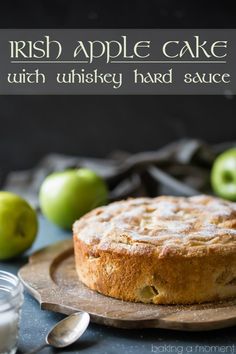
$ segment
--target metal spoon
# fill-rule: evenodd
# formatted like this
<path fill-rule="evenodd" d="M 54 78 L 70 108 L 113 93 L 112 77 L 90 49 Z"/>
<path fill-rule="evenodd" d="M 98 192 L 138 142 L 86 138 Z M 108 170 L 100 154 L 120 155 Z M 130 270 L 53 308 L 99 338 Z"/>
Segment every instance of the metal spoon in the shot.
<path fill-rule="evenodd" d="M 45 343 L 39 347 L 32 350 L 25 354 L 30 354 L 35 353 L 40 351 L 47 346 L 51 346 L 55 348 L 63 348 L 72 344 L 79 339 L 88 327 L 90 321 L 90 317 L 88 313 L 82 311 L 73 314 L 67 317 L 61 321 L 56 324 L 50 331 L 47 335 L 45 339 Z"/>

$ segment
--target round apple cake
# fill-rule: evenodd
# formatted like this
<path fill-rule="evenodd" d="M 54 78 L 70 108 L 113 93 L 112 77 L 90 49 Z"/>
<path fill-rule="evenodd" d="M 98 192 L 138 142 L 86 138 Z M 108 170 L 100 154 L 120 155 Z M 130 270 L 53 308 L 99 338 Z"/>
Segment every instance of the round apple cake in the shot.
<path fill-rule="evenodd" d="M 73 227 L 76 268 L 80 280 L 91 289 L 95 290 L 105 295 L 128 301 L 161 304 L 189 304 L 206 302 L 229 298 L 236 296 L 236 204 L 206 195 L 185 198 L 181 197 L 163 196 L 155 198 L 139 198 L 116 202 L 106 206 L 95 209 L 76 222 Z"/>

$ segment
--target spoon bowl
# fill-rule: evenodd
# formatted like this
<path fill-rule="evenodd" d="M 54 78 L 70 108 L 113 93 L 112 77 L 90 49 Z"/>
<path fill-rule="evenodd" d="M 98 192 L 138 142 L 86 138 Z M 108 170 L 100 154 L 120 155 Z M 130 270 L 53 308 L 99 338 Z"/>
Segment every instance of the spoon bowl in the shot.
<path fill-rule="evenodd" d="M 46 337 L 44 344 L 39 347 L 27 352 L 27 354 L 31 354 L 36 353 L 40 351 L 47 346 L 51 346 L 55 348 L 63 348 L 68 346 L 72 344 L 78 340 L 86 330 L 88 326 L 90 321 L 90 315 L 86 312 L 80 311 L 69 316 L 65 318 L 56 324 L 49 332 Z"/>
<path fill-rule="evenodd" d="M 79 339 L 83 333 L 84 333 L 88 326 L 90 321 L 90 317 L 88 313 L 84 312 L 78 312 L 69 316 L 58 323 L 51 329 L 46 338 L 46 343 L 56 348 L 62 348 L 70 345 Z"/>

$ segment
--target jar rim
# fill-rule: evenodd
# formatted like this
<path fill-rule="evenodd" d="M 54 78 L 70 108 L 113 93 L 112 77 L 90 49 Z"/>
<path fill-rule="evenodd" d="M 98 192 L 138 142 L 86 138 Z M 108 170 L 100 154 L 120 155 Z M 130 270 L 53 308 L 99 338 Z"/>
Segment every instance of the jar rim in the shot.
<path fill-rule="evenodd" d="M 0 289 L 6 293 L 6 297 L 4 299 L 0 300 L 0 313 L 3 312 L 7 311 L 13 307 L 16 306 L 21 306 L 23 299 L 23 287 L 21 282 L 19 278 L 15 275 L 9 272 L 4 271 L 0 270 L 0 281 L 3 280 L 7 284 L 8 282 L 9 286 L 5 286 L 7 285 L 1 287 L 1 283 L 0 285 Z"/>

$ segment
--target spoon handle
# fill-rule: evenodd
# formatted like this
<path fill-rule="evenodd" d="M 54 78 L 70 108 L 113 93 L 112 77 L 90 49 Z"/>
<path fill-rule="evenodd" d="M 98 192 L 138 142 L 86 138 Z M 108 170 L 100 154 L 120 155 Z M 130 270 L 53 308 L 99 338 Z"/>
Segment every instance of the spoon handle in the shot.
<path fill-rule="evenodd" d="M 50 344 L 45 343 L 43 344 L 42 345 L 27 352 L 24 354 L 33 354 L 39 352 L 43 349 L 49 345 Z"/>

